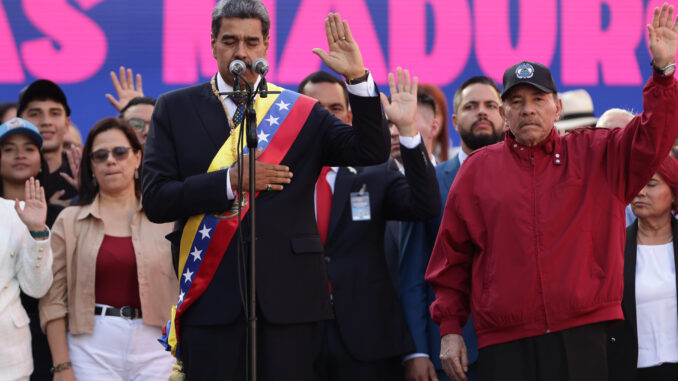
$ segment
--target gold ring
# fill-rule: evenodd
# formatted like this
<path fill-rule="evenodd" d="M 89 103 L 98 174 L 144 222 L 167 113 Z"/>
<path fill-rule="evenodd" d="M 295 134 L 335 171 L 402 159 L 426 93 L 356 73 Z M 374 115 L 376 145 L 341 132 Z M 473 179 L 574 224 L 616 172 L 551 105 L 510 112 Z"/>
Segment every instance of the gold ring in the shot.
<path fill-rule="evenodd" d="M 267 191 L 271 191 L 272 190 L 272 186 L 273 185 L 269 184 L 267 186 Z"/>

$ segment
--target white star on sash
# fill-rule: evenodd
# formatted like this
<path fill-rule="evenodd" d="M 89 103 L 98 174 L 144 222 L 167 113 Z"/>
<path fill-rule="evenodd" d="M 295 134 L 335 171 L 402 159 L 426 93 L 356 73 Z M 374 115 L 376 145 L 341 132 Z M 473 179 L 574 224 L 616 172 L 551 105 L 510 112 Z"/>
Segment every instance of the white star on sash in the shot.
<path fill-rule="evenodd" d="M 189 270 L 187 270 L 184 274 L 185 282 L 187 282 L 187 283 L 192 281 L 192 278 L 193 272 L 192 272 Z"/>
<path fill-rule="evenodd" d="M 194 257 L 194 261 L 199 261 L 201 260 L 201 256 L 202 250 L 198 250 L 197 247 L 194 247 L 194 250 L 189 254 L 192 255 Z"/>
<path fill-rule="evenodd" d="M 271 114 L 268 119 L 264 120 L 267 121 L 269 124 L 269 126 L 276 125 L 278 125 L 279 124 L 278 119 L 280 118 L 276 117 L 272 117 L 274 116 Z"/>
<path fill-rule="evenodd" d="M 203 225 L 203 229 L 199 230 L 199 232 L 202 236 L 202 238 L 200 239 L 210 238 L 210 236 L 209 234 L 212 229 L 207 227 L 206 225 Z"/>
<path fill-rule="evenodd" d="M 268 136 L 271 134 L 265 134 L 264 131 L 260 131 L 260 133 L 258 135 L 258 142 L 261 143 L 263 141 L 268 142 Z"/>
<path fill-rule="evenodd" d="M 289 110 L 288 106 L 291 104 L 287 103 L 285 103 L 281 98 L 280 102 L 279 102 L 274 105 L 278 106 L 279 110 L 279 111 L 286 110 L 290 111 Z"/>
<path fill-rule="evenodd" d="M 185 294 L 184 292 L 181 292 L 179 296 L 179 302 L 183 302 L 183 301 Z"/>

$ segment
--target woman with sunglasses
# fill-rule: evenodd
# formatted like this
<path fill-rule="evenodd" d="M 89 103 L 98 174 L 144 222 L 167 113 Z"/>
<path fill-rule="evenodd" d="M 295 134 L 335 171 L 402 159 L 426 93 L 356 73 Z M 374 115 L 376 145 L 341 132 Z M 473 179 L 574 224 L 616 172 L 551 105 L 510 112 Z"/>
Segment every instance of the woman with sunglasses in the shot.
<path fill-rule="evenodd" d="M 40 303 L 40 321 L 46 332 L 53 358 L 55 380 L 95 380 L 166 380 L 171 371 L 172 357 L 157 342 L 161 329 L 169 318 L 170 307 L 178 295 L 178 283 L 172 267 L 169 242 L 164 238 L 172 229 L 170 224 L 152 224 L 141 209 L 139 170 L 142 154 L 142 148 L 135 134 L 126 121 L 115 118 L 105 118 L 93 126 L 86 140 L 81 163 L 79 205 L 64 209 L 54 224 L 52 243 L 54 254 L 54 284 Z"/>
<path fill-rule="evenodd" d="M 49 231 L 46 226 L 47 208 L 43 187 L 33 176 L 39 172 L 40 164 L 40 149 L 42 139 L 36 127 L 22 119 L 14 118 L 0 125 L 0 174 L 3 178 L 0 182 L 0 255 L 0 337 L 2 341 L 0 348 L 0 380 L 27 380 L 33 369 L 31 334 L 29 318 L 20 298 L 20 291 L 34 298 L 38 298 L 45 294 L 52 283 L 52 254 L 49 244 Z"/>
<path fill-rule="evenodd" d="M 39 181 L 44 188 L 47 184 L 49 169 L 41 151 L 42 139 L 38 129 L 31 123 L 22 119 L 18 119 L 6 125 L 21 123 L 24 127 L 4 128 L 0 140 L 0 197 L 9 200 L 24 201 L 25 182 L 32 177 Z M 31 343 L 33 359 L 33 372 L 30 377 L 30 381 L 46 381 L 52 378 L 49 372 L 52 362 L 46 337 L 40 329 L 38 307 L 38 300 L 21 291 L 20 296 L 21 302 L 30 320 Z M 63 207 L 47 202 L 46 226 L 50 228 Z"/>

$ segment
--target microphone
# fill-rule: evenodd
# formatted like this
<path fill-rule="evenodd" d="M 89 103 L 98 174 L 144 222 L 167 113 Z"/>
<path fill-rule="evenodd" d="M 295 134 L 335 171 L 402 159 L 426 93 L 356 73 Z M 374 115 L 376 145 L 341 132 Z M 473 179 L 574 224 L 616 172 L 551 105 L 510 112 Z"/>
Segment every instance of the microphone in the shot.
<path fill-rule="evenodd" d="M 267 61 L 263 58 L 257 58 L 252 65 L 252 71 L 257 74 L 261 75 L 260 94 L 261 98 L 266 98 L 268 94 L 267 89 L 267 84 L 265 76 L 269 70 L 269 65 Z"/>
<path fill-rule="evenodd" d="M 267 61 L 263 58 L 257 58 L 252 65 L 252 69 L 254 73 L 261 74 L 259 75 L 265 76 L 269 70 L 269 65 Z"/>
<path fill-rule="evenodd" d="M 229 65 L 229 70 L 232 75 L 236 77 L 240 76 L 241 75 L 245 72 L 247 67 L 245 63 L 241 60 L 236 59 L 236 60 L 231 61 Z"/>

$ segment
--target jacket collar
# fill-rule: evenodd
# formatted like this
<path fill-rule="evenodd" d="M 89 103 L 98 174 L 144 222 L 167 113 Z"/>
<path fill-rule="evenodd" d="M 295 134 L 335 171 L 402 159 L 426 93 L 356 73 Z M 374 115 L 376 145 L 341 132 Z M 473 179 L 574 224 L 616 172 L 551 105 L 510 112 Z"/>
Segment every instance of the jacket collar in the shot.
<path fill-rule="evenodd" d="M 100 198 L 98 193 L 91 204 L 83 205 L 77 216 L 77 220 L 82 220 L 90 216 L 90 215 L 95 218 L 101 219 L 100 208 Z M 136 213 L 142 211 L 142 205 L 141 200 L 138 200 L 137 204 Z"/>
<path fill-rule="evenodd" d="M 514 135 L 510 130 L 505 132 L 505 142 L 510 151 L 522 159 L 527 160 L 534 156 L 537 157 L 551 157 L 554 165 L 560 165 L 564 163 L 565 159 L 562 150 L 561 138 L 554 127 L 551 132 L 546 139 L 533 147 L 527 147 L 517 142 Z"/>

